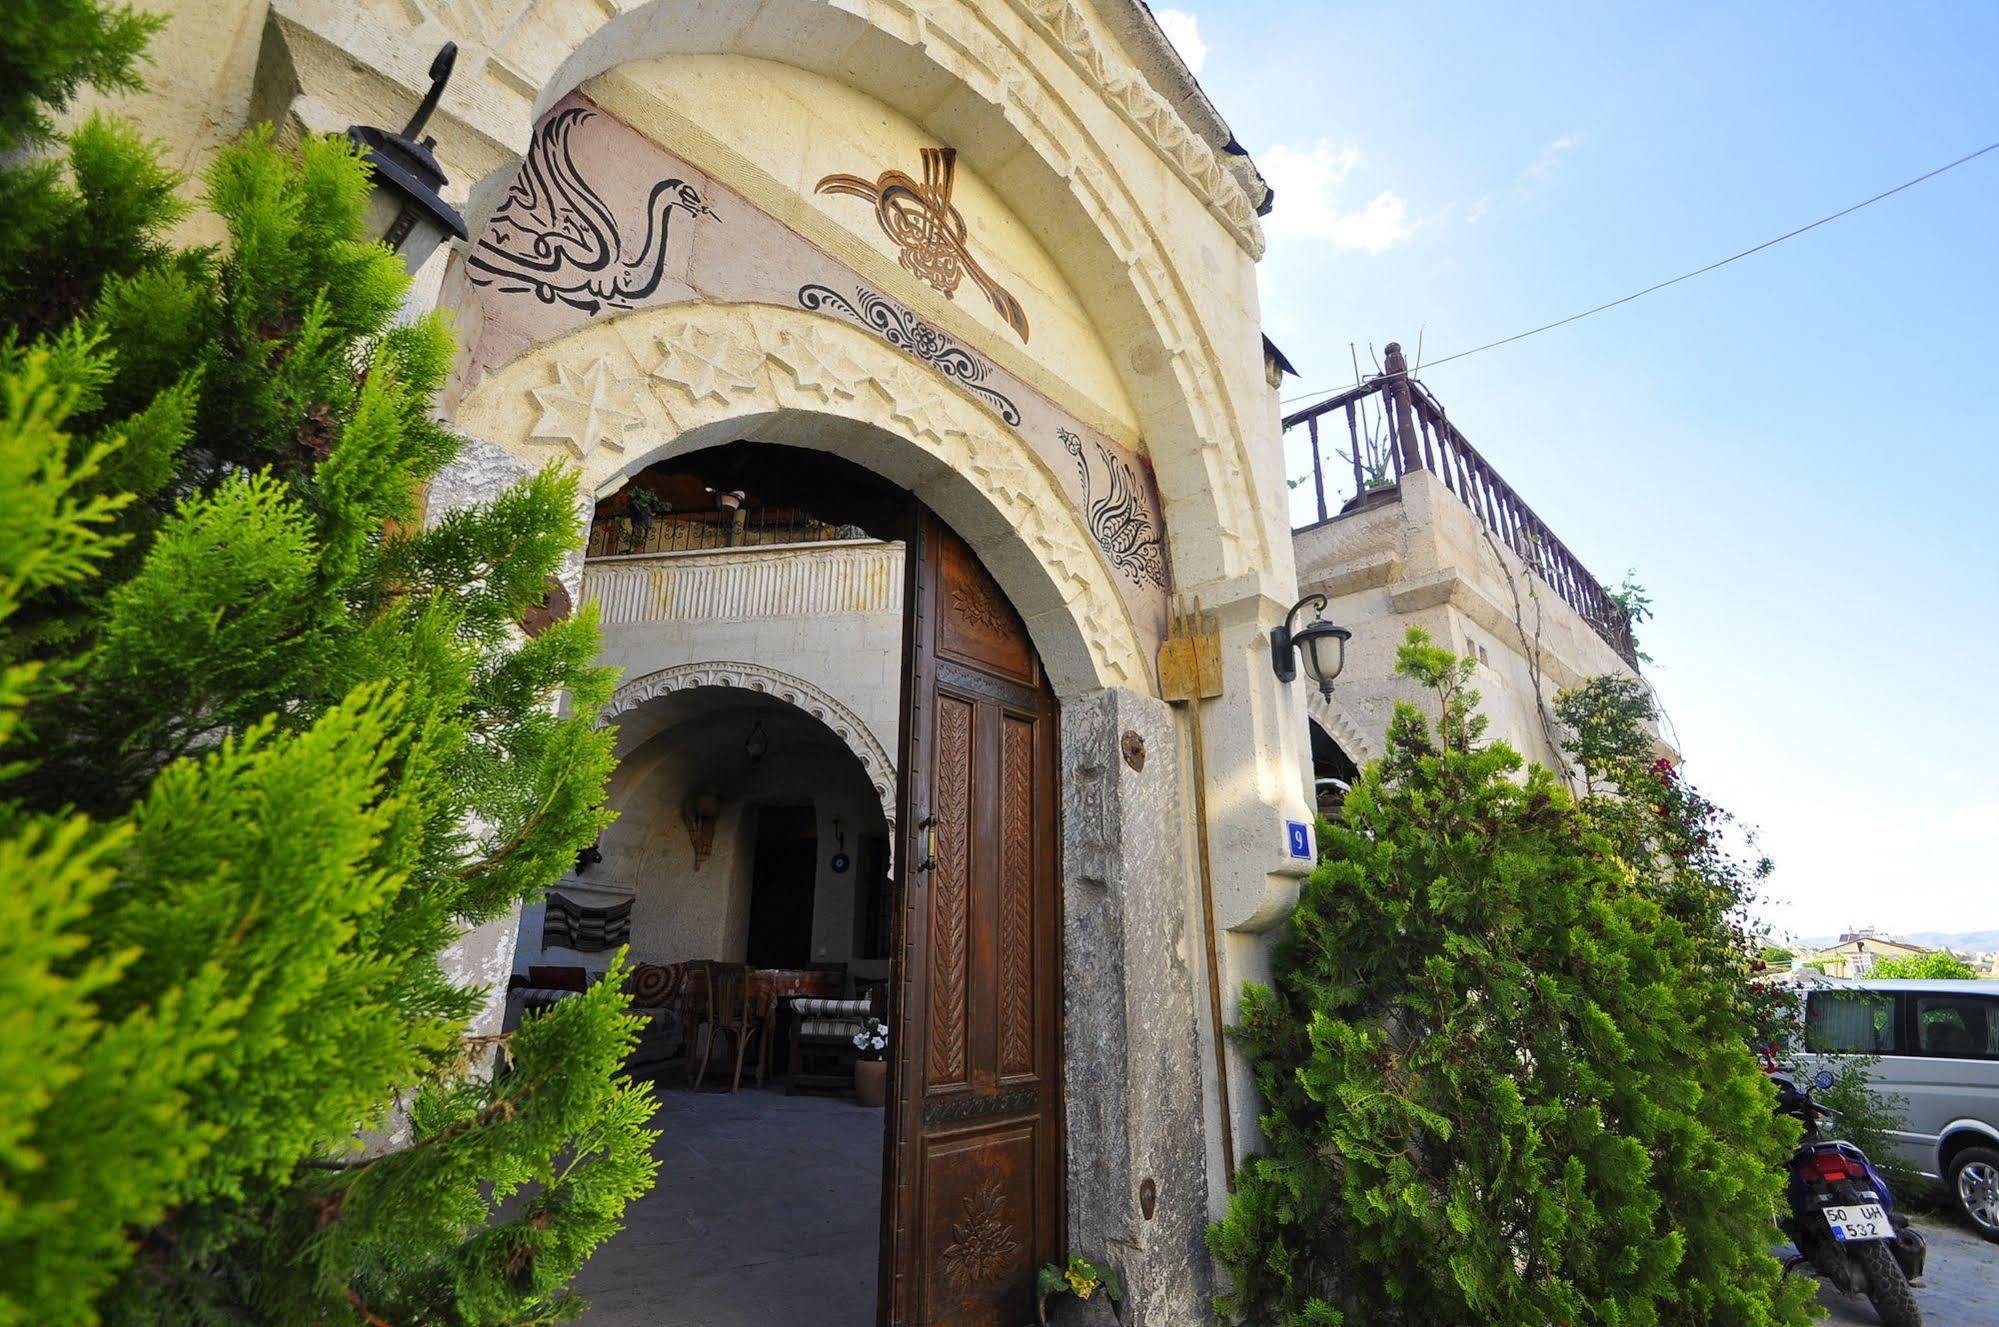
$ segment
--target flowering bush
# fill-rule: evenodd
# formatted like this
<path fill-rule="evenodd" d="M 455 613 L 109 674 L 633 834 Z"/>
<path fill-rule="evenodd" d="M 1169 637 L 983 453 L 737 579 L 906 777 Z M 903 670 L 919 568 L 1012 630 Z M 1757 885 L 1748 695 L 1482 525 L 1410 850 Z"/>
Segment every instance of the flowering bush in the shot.
<path fill-rule="evenodd" d="M 889 1027 L 883 1020 L 870 1017 L 861 1031 L 855 1033 L 851 1039 L 853 1044 L 864 1060 L 884 1060 L 889 1043 Z"/>
<path fill-rule="evenodd" d="M 1047 1302 L 1050 1298 L 1066 1294 L 1082 1301 L 1090 1301 L 1100 1292 L 1112 1306 L 1114 1316 L 1124 1296 L 1123 1286 L 1114 1268 L 1097 1265 L 1078 1253 L 1071 1252 L 1065 1265 L 1052 1263 L 1042 1264 L 1037 1276 L 1038 1307 L 1040 1320 L 1046 1322 Z"/>

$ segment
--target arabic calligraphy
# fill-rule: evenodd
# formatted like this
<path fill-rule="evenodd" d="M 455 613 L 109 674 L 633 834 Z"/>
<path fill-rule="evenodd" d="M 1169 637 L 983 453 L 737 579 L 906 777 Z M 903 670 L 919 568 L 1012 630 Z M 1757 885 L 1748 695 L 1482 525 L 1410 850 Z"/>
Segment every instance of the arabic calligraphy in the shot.
<path fill-rule="evenodd" d="M 1066 429 L 1057 429 L 1064 449 L 1075 459 L 1083 491 L 1088 527 L 1109 561 L 1138 586 L 1149 583 L 1163 589 L 1168 585 L 1163 545 L 1142 497 L 1139 481 L 1131 465 L 1099 441 L 1092 440 L 1105 475 L 1106 489 L 1100 496 L 1094 493 L 1093 478 L 1080 435 Z"/>
<path fill-rule="evenodd" d="M 531 293 L 545 305 L 559 302 L 593 315 L 607 308 L 630 309 L 657 291 L 665 269 L 669 226 L 674 212 L 719 219 L 694 187 L 675 177 L 655 182 L 644 205 L 645 231 L 636 256 L 627 258 L 624 240 L 612 209 L 583 175 L 572 153 L 570 139 L 576 129 L 596 114 L 585 107 L 569 107 L 549 119 L 536 134 L 519 175 L 494 220 L 467 260 L 468 278 L 477 286 L 492 286 L 506 293 Z"/>
<path fill-rule="evenodd" d="M 873 182 L 855 174 L 828 174 L 817 183 L 816 192 L 854 196 L 874 204 L 878 224 L 899 249 L 899 265 L 949 299 L 967 275 L 984 292 L 999 315 L 1025 342 L 1029 339 L 1029 322 L 1022 303 L 987 273 L 968 250 L 968 223 L 951 201 L 954 188 L 956 150 L 951 148 L 926 148 L 921 151 L 923 179 L 918 181 L 902 170 L 885 170 Z"/>

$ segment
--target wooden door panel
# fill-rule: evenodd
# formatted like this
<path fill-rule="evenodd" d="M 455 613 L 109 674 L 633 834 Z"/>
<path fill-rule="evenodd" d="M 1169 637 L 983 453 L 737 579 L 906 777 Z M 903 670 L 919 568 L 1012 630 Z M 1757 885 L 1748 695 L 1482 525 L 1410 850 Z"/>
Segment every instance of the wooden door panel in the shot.
<path fill-rule="evenodd" d="M 1032 686 L 1039 682 L 1038 662 L 1032 644 L 1014 609 L 971 550 L 953 535 L 938 545 L 937 652 Z"/>
<path fill-rule="evenodd" d="M 884 1250 L 884 1321 L 891 1327 L 1015 1327 L 1032 1320 L 1034 1269 L 1061 1257 L 1062 1179 L 1058 1022 L 1060 906 L 1055 847 L 1055 707 L 1025 628 L 969 549 L 938 521 L 926 517 L 923 536 L 912 542 L 909 689 L 904 758 L 907 878 L 901 914 L 900 970 L 918 979 L 902 983 L 895 1112 L 884 1196 L 892 1216 Z"/>
<path fill-rule="evenodd" d="M 968 1084 L 971 961 L 973 757 L 975 704 L 957 697 L 938 695 L 935 699 L 935 773 L 931 814 L 935 821 L 929 871 L 930 939 L 927 1083 L 931 1089 Z"/>
<path fill-rule="evenodd" d="M 927 1324 L 1000 1324 L 1016 1327 L 1025 1320 L 994 1316 L 995 1303 L 1030 1302 L 1037 1263 L 1032 1219 L 1035 1208 L 1035 1130 L 1031 1124 L 925 1140 L 923 1227 L 927 1268 L 921 1321 Z"/>
<path fill-rule="evenodd" d="M 999 785 L 998 790 L 999 848 L 997 913 L 998 1073 L 1003 1081 L 1014 1082 L 1036 1073 L 1034 992 L 1036 976 L 1035 949 L 1035 725 L 1034 720 L 1007 713 L 1000 718 Z"/>

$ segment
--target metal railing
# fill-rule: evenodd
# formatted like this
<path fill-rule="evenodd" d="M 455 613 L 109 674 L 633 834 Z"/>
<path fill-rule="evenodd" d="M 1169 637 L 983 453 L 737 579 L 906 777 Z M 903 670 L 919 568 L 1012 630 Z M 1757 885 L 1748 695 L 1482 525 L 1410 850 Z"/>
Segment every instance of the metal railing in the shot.
<path fill-rule="evenodd" d="M 1434 473 L 1498 541 L 1515 554 L 1635 669 L 1638 661 L 1629 613 L 1463 435 L 1429 391 L 1409 376 L 1400 345 L 1392 342 L 1385 349 L 1384 371 L 1358 386 L 1284 417 L 1283 429 L 1305 428 L 1311 450 L 1316 519 L 1297 529 L 1336 520 L 1392 492 L 1408 471 L 1425 470 Z M 1351 467 L 1355 495 L 1333 508 L 1328 501 L 1328 454 Z"/>
<path fill-rule="evenodd" d="M 748 506 L 731 511 L 717 510 L 688 513 L 665 512 L 650 516 L 619 515 L 593 519 L 585 556 L 589 558 L 702 551 L 865 538 L 869 536 L 858 527 L 824 522 L 793 510 Z"/>

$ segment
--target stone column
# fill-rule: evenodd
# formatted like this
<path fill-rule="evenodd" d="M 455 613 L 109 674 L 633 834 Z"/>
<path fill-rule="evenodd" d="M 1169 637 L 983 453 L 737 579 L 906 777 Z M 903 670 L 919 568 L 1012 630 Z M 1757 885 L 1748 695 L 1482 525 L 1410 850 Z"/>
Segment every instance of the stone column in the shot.
<path fill-rule="evenodd" d="M 1159 1327 L 1207 1321 L 1213 1286 L 1204 1234 L 1209 1212 L 1203 1053 L 1197 1020 L 1198 922 L 1191 926 L 1178 724 L 1168 704 L 1113 688 L 1063 702 L 1061 723 L 1064 802 L 1065 1070 L 1069 1247 L 1116 1264 L 1127 1286 L 1130 1324 Z"/>
<path fill-rule="evenodd" d="M 439 957 L 446 976 L 455 983 L 488 987 L 487 1002 L 468 1024 L 468 1035 L 482 1036 L 500 1033 L 505 1012 L 508 979 L 512 969 L 519 928 L 518 910 L 463 932 Z M 524 462 L 492 444 L 469 438 L 458 455 L 431 480 L 426 519 L 433 526 L 450 511 L 491 501 L 531 472 Z"/>

